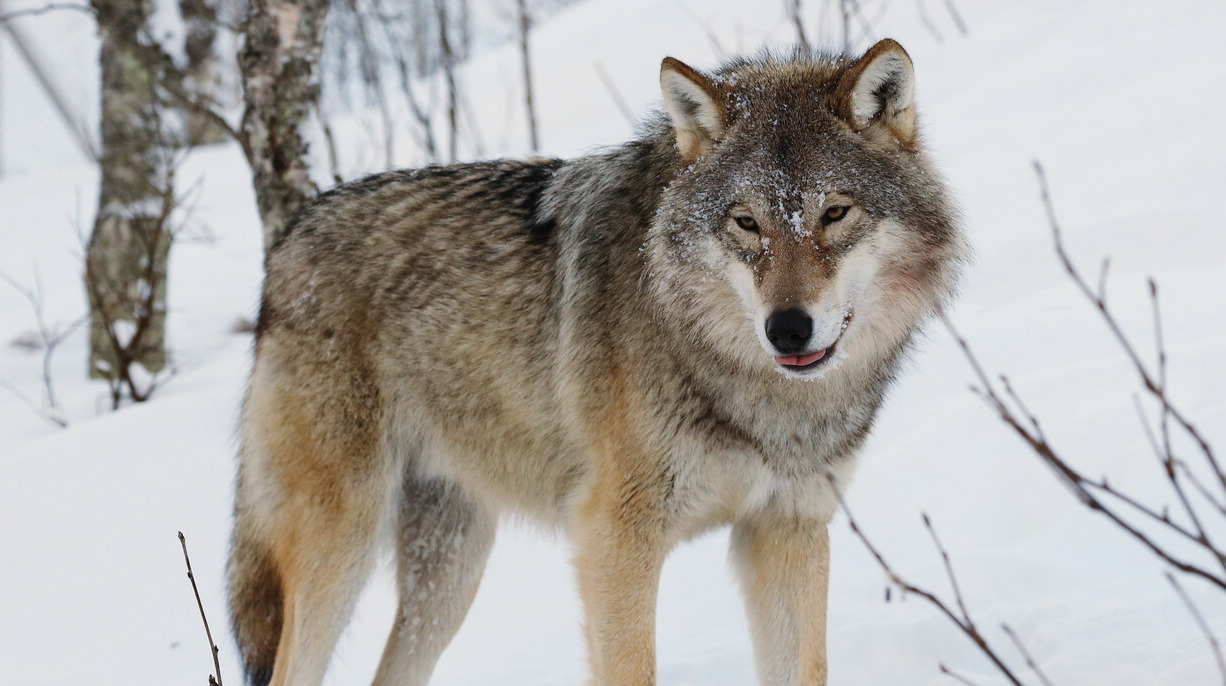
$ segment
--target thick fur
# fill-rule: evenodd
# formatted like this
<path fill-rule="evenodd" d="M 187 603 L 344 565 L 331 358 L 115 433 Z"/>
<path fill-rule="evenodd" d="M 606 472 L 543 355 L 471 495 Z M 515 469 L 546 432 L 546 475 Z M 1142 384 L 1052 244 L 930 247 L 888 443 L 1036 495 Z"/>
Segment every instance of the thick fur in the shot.
<path fill-rule="evenodd" d="M 894 41 L 884 41 L 860 59 L 802 53 L 738 61 L 709 76 L 667 59 L 661 77 L 668 113 L 650 121 L 639 140 L 572 161 L 488 162 L 382 174 L 326 192 L 301 216 L 268 257 L 254 368 L 245 404 L 230 583 L 232 620 L 251 684 L 318 685 L 373 561 L 381 531 L 394 531 L 401 606 L 374 683 L 424 685 L 475 594 L 500 513 L 521 513 L 567 532 L 573 542 L 593 684 L 622 686 L 654 684 L 654 611 L 659 570 L 671 547 L 713 527 L 733 527 L 731 558 L 742 582 L 762 684 L 824 684 L 828 523 L 873 419 L 920 325 L 949 297 L 965 249 L 954 211 L 915 131 L 910 59 Z M 765 318 L 779 308 L 801 308 L 813 318 L 813 339 L 835 358 L 812 373 L 782 366 L 763 333 Z M 822 215 L 841 202 L 844 218 L 827 224 Z M 754 217 L 757 231 L 742 229 L 733 215 Z"/>

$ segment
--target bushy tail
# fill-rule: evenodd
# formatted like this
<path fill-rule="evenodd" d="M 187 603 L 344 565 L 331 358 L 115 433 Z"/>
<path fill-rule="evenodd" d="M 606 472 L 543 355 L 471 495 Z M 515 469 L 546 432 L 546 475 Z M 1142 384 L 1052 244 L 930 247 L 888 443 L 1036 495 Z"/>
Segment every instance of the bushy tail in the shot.
<path fill-rule="evenodd" d="M 248 682 L 252 686 L 266 686 L 271 678 L 282 627 L 284 606 L 281 579 L 270 548 L 242 532 L 242 521 L 236 523 L 228 570 L 231 622 Z"/>

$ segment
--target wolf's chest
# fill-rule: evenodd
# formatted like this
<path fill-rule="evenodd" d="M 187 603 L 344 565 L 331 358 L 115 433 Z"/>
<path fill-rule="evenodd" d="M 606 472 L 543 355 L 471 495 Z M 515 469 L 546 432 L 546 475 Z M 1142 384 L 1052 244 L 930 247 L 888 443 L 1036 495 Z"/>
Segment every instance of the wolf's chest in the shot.
<path fill-rule="evenodd" d="M 679 537 L 686 538 L 765 510 L 805 519 L 828 520 L 839 504 L 836 490 L 848 481 L 855 468 L 855 452 L 867 428 L 868 418 L 838 415 L 819 419 L 778 416 L 770 417 L 744 417 L 716 426 L 713 419 L 693 423 L 684 431 L 678 432 L 669 447 L 672 486 L 671 507 L 679 516 Z"/>

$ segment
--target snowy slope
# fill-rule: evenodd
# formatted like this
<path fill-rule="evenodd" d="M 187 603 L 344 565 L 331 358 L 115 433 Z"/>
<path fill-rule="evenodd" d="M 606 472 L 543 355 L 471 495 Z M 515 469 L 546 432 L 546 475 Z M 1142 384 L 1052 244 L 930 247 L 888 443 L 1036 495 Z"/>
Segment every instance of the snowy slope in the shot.
<path fill-rule="evenodd" d="M 891 2 L 875 27 L 905 44 L 916 64 L 921 115 L 932 152 L 962 201 L 978 256 L 953 317 L 991 371 L 1007 371 L 1056 444 L 1082 468 L 1157 501 L 1168 498 L 1135 416 L 1131 370 L 1054 261 L 1030 160 L 1043 160 L 1073 257 L 1093 274 L 1104 254 L 1112 258 L 1111 301 L 1143 351 L 1151 350 L 1145 276 L 1160 281 L 1173 394 L 1218 446 L 1226 445 L 1226 361 L 1226 235 L 1222 191 L 1226 173 L 1226 132 L 1216 123 L 1226 103 L 1226 64 L 1219 41 L 1226 27 L 1226 7 L 1209 0 L 1159 4 L 1140 0 L 958 0 L 972 33 L 959 37 L 936 1 L 927 4 L 945 39 L 940 45 L 921 25 L 916 2 Z M 223 676 L 238 684 L 235 651 L 225 629 L 223 574 L 233 472 L 233 426 L 249 357 L 249 338 L 230 332 L 234 319 L 253 313 L 260 275 L 259 233 L 245 168 L 236 149 L 196 152 L 181 176 L 193 195 L 194 240 L 176 246 L 172 263 L 170 339 L 180 371 L 149 404 L 108 413 L 102 388 L 84 381 L 85 336 L 79 332 L 59 351 L 53 372 L 70 429 L 51 429 L 12 394 L 0 389 L 0 658 L 15 684 L 202 684 L 210 662 L 174 533 L 187 533 L 204 601 L 221 644 Z M 998 625 L 1012 625 L 1055 684 L 1070 686 L 1220 684 L 1208 646 L 1150 556 L 1084 511 L 969 392 L 969 369 L 947 333 L 936 325 L 882 414 L 848 501 L 859 522 L 898 571 L 947 595 L 943 570 L 919 519 L 929 512 L 954 560 L 965 595 L 986 634 L 1025 673 Z M 623 140 L 632 133 L 592 68 L 598 61 L 636 112 L 655 106 L 659 59 L 670 54 L 702 68 L 719 61 L 708 28 L 730 52 L 791 38 L 780 2 L 588 0 L 544 26 L 534 42 L 544 153 L 570 155 Z M 437 684 L 575 684 L 584 674 L 578 607 L 564 544 L 518 523 L 506 523 L 469 619 L 437 668 Z M 957 631 L 917 598 L 884 603 L 885 576 L 839 517 L 834 524 L 829 638 L 832 685 L 955 684 L 936 669 L 941 661 L 980 684 L 1005 684 Z M 726 534 L 714 534 L 682 547 L 665 566 L 659 610 L 660 683 L 671 686 L 752 684 L 753 666 L 739 599 L 725 564 Z M 70 321 L 84 312 L 76 227 L 89 227 L 98 180 L 90 168 L 61 166 L 0 178 L 0 271 L 29 283 L 37 263 L 50 320 Z M 489 154 L 522 155 L 515 56 L 506 48 L 482 56 L 464 75 Z M 373 579 L 335 659 L 330 684 L 364 683 L 372 675 L 394 607 L 386 568 Z M 0 347 L 0 379 L 36 400 L 40 393 L 38 356 Z M 8 342 L 33 326 L 28 306 L 13 290 L 0 287 L 0 341 Z M 1189 581 L 1217 635 L 1226 634 L 1226 600 Z"/>

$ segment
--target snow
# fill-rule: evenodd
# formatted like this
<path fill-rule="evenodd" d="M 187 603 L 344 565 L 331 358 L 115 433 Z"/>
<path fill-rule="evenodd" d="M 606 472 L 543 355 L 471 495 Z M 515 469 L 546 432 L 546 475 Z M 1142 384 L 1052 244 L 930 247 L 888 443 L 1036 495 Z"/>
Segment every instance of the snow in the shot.
<path fill-rule="evenodd" d="M 1138 387 L 1130 365 L 1055 260 L 1031 160 L 1043 161 L 1070 254 L 1093 279 L 1103 256 L 1111 256 L 1109 302 L 1147 361 L 1153 352 L 1146 277 L 1159 281 L 1172 395 L 1217 447 L 1226 446 L 1226 360 L 1226 235 L 1221 183 L 1226 177 L 1226 131 L 1213 123 L 1226 105 L 1226 62 L 1220 54 L 1226 7 L 1208 0 L 1164 4 L 1137 0 L 958 0 L 971 34 L 959 37 L 938 3 L 926 3 L 945 40 L 939 44 L 922 26 L 916 3 L 891 3 L 873 27 L 905 45 L 916 66 L 916 96 L 926 143 L 962 203 L 977 256 L 951 317 L 991 373 L 1005 371 L 1056 446 L 1082 469 L 1154 503 L 1173 502 L 1132 406 Z M 169 339 L 177 370 L 148 403 L 111 412 L 105 386 L 86 380 L 87 327 L 81 327 L 58 350 L 51 369 L 68 430 L 50 427 L 14 395 L 0 388 L 0 653 L 8 682 L 22 684 L 153 684 L 203 681 L 211 663 L 175 533 L 185 532 L 204 603 L 221 649 L 223 678 L 239 684 L 236 652 L 226 629 L 224 570 L 234 474 L 234 425 L 250 356 L 250 337 L 233 332 L 235 320 L 255 312 L 261 268 L 261 238 L 247 171 L 237 149 L 222 147 L 193 153 L 178 178 L 192 193 L 188 215 L 207 232 L 175 246 L 171 260 Z M 1054 684 L 1187 686 L 1222 682 L 1207 643 L 1152 556 L 1081 506 L 969 390 L 971 371 L 946 330 L 935 324 L 882 412 L 847 501 L 859 524 L 899 573 L 950 598 L 948 582 L 919 516 L 928 513 L 950 553 L 966 600 L 985 634 L 1028 683 L 1037 683 L 999 626 L 1011 625 Z M 590 0 L 558 15 L 534 36 L 535 87 L 546 154 L 571 155 L 626 139 L 632 132 L 591 67 L 599 62 L 636 113 L 658 104 L 658 60 L 669 54 L 697 67 L 713 67 L 721 49 L 740 53 L 791 36 L 779 2 Z M 437 667 L 435 684 L 574 684 L 584 675 L 579 609 L 564 543 L 512 520 L 503 527 L 469 618 Z M 5 146 L 13 160 L 0 180 L 0 270 L 25 284 L 41 274 L 48 322 L 70 322 L 86 312 L 79 259 L 96 203 L 97 173 L 81 163 L 43 105 L 28 78 L 5 81 Z M 886 577 L 840 516 L 834 521 L 829 640 L 831 684 L 952 684 L 939 662 L 986 686 L 1006 683 L 951 624 L 916 597 L 884 599 Z M 661 685 L 725 685 L 753 683 L 752 656 L 740 601 L 726 563 L 727 534 L 717 532 L 680 548 L 665 566 L 659 598 L 658 639 Z M 524 154 L 515 53 L 509 47 L 486 52 L 462 74 L 481 130 L 508 132 L 487 142 L 486 154 Z M 368 683 L 395 611 L 391 577 L 384 563 L 368 588 L 334 660 L 329 684 Z M 7 345 L 36 326 L 28 301 L 6 285 L 0 293 L 0 380 L 36 402 L 41 396 L 41 353 Z M 54 59 L 75 100 L 96 74 L 86 36 Z M 1226 637 L 1226 598 L 1194 580 L 1183 580 L 1217 635 Z M 381 148 L 338 121 L 350 172 Z M 46 49 L 55 31 L 82 18 L 55 14 L 20 20 Z M 16 63 L 7 44 L 0 55 L 6 76 Z"/>

